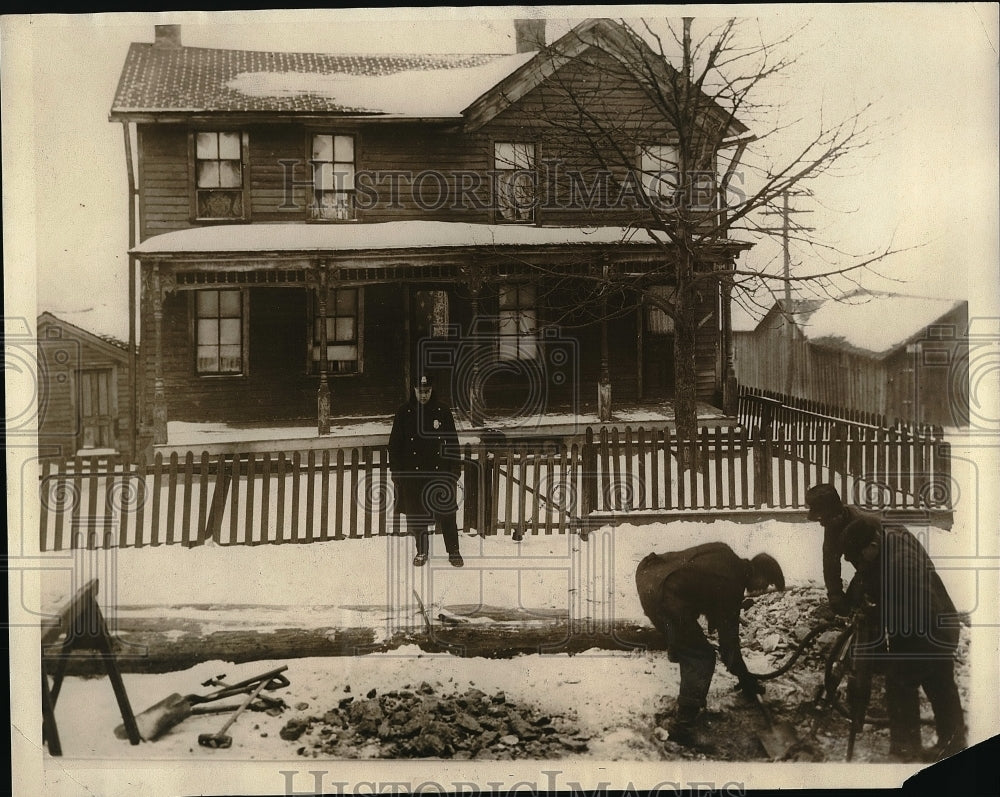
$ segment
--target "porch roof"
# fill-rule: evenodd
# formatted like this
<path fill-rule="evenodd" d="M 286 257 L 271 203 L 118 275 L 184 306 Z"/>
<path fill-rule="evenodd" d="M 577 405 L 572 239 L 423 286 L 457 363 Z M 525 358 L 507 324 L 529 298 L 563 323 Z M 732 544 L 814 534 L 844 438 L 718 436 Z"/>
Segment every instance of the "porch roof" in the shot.
<path fill-rule="evenodd" d="M 276 223 L 217 225 L 175 231 L 151 237 L 134 247 L 130 252 L 140 256 L 184 257 L 214 255 L 314 254 L 328 252 L 363 252 L 423 249 L 537 247 L 595 245 L 615 245 L 656 247 L 660 246 L 646 230 L 628 227 L 555 227 L 410 220 L 364 224 L 326 224 Z"/>

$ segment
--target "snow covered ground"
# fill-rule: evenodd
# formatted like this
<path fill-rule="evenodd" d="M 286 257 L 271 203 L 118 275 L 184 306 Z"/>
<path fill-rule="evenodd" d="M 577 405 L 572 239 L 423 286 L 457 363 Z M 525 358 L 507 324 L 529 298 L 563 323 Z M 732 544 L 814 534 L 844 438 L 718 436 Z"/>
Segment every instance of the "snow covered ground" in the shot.
<path fill-rule="evenodd" d="M 744 557 L 766 550 L 780 560 L 790 586 L 820 581 L 819 525 L 770 521 L 747 525 L 721 520 L 601 528 L 586 542 L 575 536 L 529 536 L 519 545 L 507 537 L 462 536 L 466 568 L 451 569 L 435 537 L 430 565 L 417 571 L 411 567 L 412 541 L 405 536 L 295 545 L 182 547 L 178 546 L 53 554 L 42 588 L 43 607 L 59 606 L 88 577 L 102 578 L 101 596 L 108 618 L 155 610 L 158 615 L 232 621 L 242 617 L 249 629 L 259 622 L 270 627 L 374 626 L 383 635 L 421 622 L 411 594 L 416 590 L 432 619 L 449 607 L 482 605 L 533 610 L 559 610 L 594 627 L 611 620 L 644 621 L 632 580 L 635 566 L 646 553 L 681 548 L 709 540 L 725 541 Z M 587 751 L 559 764 L 591 767 L 597 762 L 642 762 L 664 758 L 649 733 L 655 712 L 673 704 L 680 674 L 661 652 L 618 652 L 594 650 L 575 656 L 536 653 L 507 660 L 456 657 L 407 647 L 390 653 L 355 657 L 288 659 L 240 664 L 207 661 L 183 671 L 156 675 L 125 674 L 125 684 L 137 712 L 171 693 L 203 693 L 202 680 L 224 672 L 234 681 L 286 663 L 291 686 L 280 692 L 290 705 L 326 711 L 347 685 L 355 695 L 429 682 L 439 688 L 461 691 L 474 685 L 488 692 L 499 690 L 546 711 L 571 716 L 591 738 Z M 58 761 L 47 757 L 46 774 L 53 793 L 70 793 L 80 767 L 137 767 L 149 773 L 169 761 L 170 767 L 213 762 L 272 762 L 265 791 L 281 791 L 278 770 L 323 770 L 323 761 L 295 757 L 295 747 L 276 736 L 288 717 L 247 712 L 232 728 L 233 747 L 225 752 L 198 747 L 197 734 L 218 730 L 225 717 L 191 717 L 158 741 L 133 747 L 110 732 L 121 721 L 107 679 L 68 678 L 56 711 L 66 757 Z M 967 557 L 965 534 L 958 530 L 920 529 L 934 558 Z M 965 571 L 942 569 L 942 576 L 961 610 L 977 606 L 976 584 Z M 734 680 L 719 668 L 709 698 L 710 706 L 723 711 L 731 703 Z M 747 665 L 759 671 L 769 669 L 773 662 L 749 652 Z M 485 765 L 454 761 L 445 771 L 470 772 Z M 102 781 L 101 794 L 125 793 Z M 697 762 L 686 760 L 683 767 L 690 773 Z M 407 773 L 421 768 L 412 761 Z M 294 758 L 287 766 L 272 763 Z"/>

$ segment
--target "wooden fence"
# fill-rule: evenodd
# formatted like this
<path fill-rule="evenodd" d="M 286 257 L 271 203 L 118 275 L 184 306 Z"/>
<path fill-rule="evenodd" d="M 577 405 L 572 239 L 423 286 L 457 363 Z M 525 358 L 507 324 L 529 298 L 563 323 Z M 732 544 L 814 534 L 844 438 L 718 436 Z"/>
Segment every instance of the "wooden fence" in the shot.
<path fill-rule="evenodd" d="M 756 388 L 739 386 L 737 420 L 754 434 L 765 433 L 773 439 L 779 429 L 783 429 L 786 435 L 801 436 L 817 433 L 823 436 L 830 436 L 835 428 L 839 428 L 844 435 L 849 428 L 892 429 L 914 436 L 942 438 L 943 427 L 930 425 L 913 426 L 881 414 L 848 409 L 828 404 Z"/>
<path fill-rule="evenodd" d="M 750 434 L 746 426 L 702 428 L 698 439 L 686 444 L 669 428 L 588 429 L 584 437 L 559 445 L 531 443 L 469 444 L 464 447 L 459 511 L 465 528 L 503 535 L 579 533 L 593 526 L 651 512 L 660 513 L 803 508 L 805 489 L 817 482 L 833 482 L 847 501 L 874 509 L 951 510 L 950 446 L 938 437 L 895 430 L 815 425 L 794 436 L 779 425 L 773 436 Z M 41 550 L 170 544 L 197 545 L 210 540 L 222 545 L 311 542 L 398 534 L 405 527 L 396 512 L 385 446 L 361 446 L 307 451 L 215 454 L 189 452 L 132 461 L 116 457 L 83 458 L 43 463 L 40 481 Z M 686 448 L 694 450 L 696 467 L 683 467 L 681 453 Z"/>

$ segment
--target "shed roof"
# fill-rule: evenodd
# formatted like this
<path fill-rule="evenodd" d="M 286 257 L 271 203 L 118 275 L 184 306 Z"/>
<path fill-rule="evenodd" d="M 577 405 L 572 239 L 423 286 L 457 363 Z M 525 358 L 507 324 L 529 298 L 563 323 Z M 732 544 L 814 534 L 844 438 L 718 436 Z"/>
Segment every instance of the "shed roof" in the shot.
<path fill-rule="evenodd" d="M 793 304 L 793 321 L 808 341 L 818 346 L 843 350 L 878 359 L 883 359 L 924 334 L 926 329 L 966 303 L 960 299 L 923 297 L 885 292 L 856 291 L 844 297 L 819 300 L 803 300 Z"/>
<path fill-rule="evenodd" d="M 58 316 L 48 311 L 44 311 L 38 315 L 37 321 L 40 339 L 42 326 L 51 325 L 57 326 L 75 336 L 123 359 L 127 357 L 128 351 L 128 344 L 115 336 L 101 331 L 92 331 Z M 115 348 L 119 352 L 112 352 Z"/>

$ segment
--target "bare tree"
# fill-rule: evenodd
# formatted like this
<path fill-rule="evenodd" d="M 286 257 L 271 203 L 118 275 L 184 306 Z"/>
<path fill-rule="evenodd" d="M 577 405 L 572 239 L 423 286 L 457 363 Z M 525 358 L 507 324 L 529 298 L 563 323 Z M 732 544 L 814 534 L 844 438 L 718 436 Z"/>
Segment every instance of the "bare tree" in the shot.
<path fill-rule="evenodd" d="M 673 322 L 676 426 L 683 440 L 697 437 L 696 341 L 707 303 L 720 301 L 725 314 L 732 300 L 753 305 L 782 284 L 808 284 L 814 293 L 834 293 L 840 282 L 894 253 L 890 247 L 855 258 L 823 243 L 786 213 L 787 224 L 777 224 L 766 212 L 782 210 L 790 194 L 800 193 L 817 177 L 830 174 L 846 158 L 872 143 L 869 105 L 835 122 L 821 117 L 797 122 L 810 129 L 789 156 L 787 144 L 789 125 L 774 120 L 776 106 L 761 99 L 764 88 L 795 68 L 797 58 L 789 53 L 793 35 L 766 43 L 752 21 L 727 20 L 695 38 L 690 17 L 677 22 L 591 20 L 546 49 L 547 90 L 534 99 L 547 148 L 544 183 L 538 193 L 547 218 L 558 218 L 561 209 L 572 209 L 578 219 L 581 203 L 589 207 L 596 223 L 619 222 L 646 233 L 662 247 L 663 257 L 643 268 L 591 268 L 580 282 L 564 320 L 580 317 L 581 308 L 590 307 L 589 323 L 644 306 L 660 308 Z M 758 240 L 776 235 L 813 246 L 822 267 L 796 276 L 770 261 L 756 267 L 736 262 Z M 730 407 L 735 380 L 731 372 L 726 374 Z"/>

